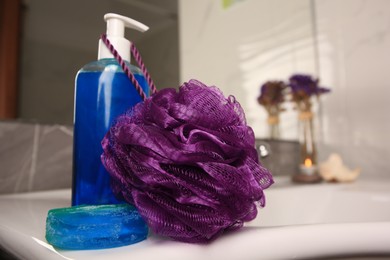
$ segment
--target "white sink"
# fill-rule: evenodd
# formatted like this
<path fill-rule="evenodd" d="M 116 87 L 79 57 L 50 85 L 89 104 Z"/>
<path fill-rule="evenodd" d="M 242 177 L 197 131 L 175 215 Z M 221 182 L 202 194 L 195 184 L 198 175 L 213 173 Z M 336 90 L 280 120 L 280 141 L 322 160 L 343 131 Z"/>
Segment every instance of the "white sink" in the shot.
<path fill-rule="evenodd" d="M 292 225 L 315 224 L 343 223 L 366 222 L 383 222 L 390 221 L 390 179 L 386 181 L 360 180 L 354 183 L 347 183 L 343 184 L 333 183 L 327 183 L 308 185 L 292 185 L 289 179 L 283 178 L 278 179 L 274 187 L 266 191 L 266 197 L 267 203 L 266 207 L 262 209 L 257 219 L 251 222 L 251 225 L 258 226 L 279 226 Z"/>
<path fill-rule="evenodd" d="M 359 180 L 355 183 L 341 184 L 292 185 L 287 178 L 277 178 L 274 186 L 266 191 L 267 206 L 260 210 L 257 218 L 237 232 L 226 234 L 208 245 L 195 245 L 176 242 L 152 235 L 147 240 L 137 244 L 113 249 L 80 251 L 72 251 L 56 250 L 45 242 L 45 223 L 47 211 L 52 208 L 65 207 L 70 205 L 70 190 L 61 190 L 0 196 L 0 245 L 11 253 L 22 259 L 148 259 L 286 259 L 352 255 L 390 254 L 390 181 Z"/>

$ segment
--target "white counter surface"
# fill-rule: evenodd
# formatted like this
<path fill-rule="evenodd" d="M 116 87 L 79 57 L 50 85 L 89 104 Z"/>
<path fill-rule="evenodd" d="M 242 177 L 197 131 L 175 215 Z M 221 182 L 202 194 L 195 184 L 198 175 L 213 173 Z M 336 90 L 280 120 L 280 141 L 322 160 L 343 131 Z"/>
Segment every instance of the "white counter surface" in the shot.
<path fill-rule="evenodd" d="M 46 243 L 45 236 L 45 226 L 46 216 L 49 209 L 70 206 L 71 190 L 60 190 L 0 196 L 0 245 L 19 258 L 26 259 L 138 259 L 146 260 L 179 259 L 284 259 L 307 258 L 342 255 L 371 254 L 390 254 L 390 182 L 363 180 L 350 184 L 292 185 L 286 178 L 276 178 L 276 185 L 266 191 L 267 206 L 259 211 L 258 217 L 239 231 L 226 234 L 208 245 L 198 245 L 176 242 L 152 235 L 145 241 L 130 246 L 101 250 L 69 251 L 57 250 Z"/>

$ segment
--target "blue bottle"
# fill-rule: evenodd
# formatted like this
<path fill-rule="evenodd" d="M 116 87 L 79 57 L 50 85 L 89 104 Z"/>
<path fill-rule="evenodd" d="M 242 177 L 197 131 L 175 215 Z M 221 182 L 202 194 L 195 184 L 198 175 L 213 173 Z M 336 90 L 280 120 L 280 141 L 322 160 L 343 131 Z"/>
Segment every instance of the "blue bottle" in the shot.
<path fill-rule="evenodd" d="M 118 203 L 110 188 L 110 177 L 101 162 L 100 157 L 102 153 L 101 141 L 117 117 L 139 102 L 141 98 L 133 85 L 104 43 L 100 39 L 98 60 L 85 65 L 77 74 L 75 82 L 74 137 L 73 170 L 72 205 L 97 205 Z M 103 16 L 107 24 L 107 37 L 127 64 L 144 91 L 148 95 L 149 87 L 140 69 L 130 64 L 130 41 L 124 38 L 124 26 L 143 31 L 147 31 L 148 27 L 136 21 L 126 17 L 110 13 Z"/>

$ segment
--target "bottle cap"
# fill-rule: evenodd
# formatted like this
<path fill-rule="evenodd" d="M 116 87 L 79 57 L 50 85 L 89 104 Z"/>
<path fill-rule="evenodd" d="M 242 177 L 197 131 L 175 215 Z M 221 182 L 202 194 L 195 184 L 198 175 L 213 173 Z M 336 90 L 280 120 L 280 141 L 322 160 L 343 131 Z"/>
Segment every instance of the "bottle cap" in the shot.
<path fill-rule="evenodd" d="M 124 37 L 124 31 L 125 27 L 134 29 L 143 32 L 148 31 L 149 27 L 137 21 L 127 17 L 120 15 L 112 13 L 108 13 L 104 15 L 104 19 L 107 23 L 107 38 L 118 52 L 121 57 L 126 61 L 130 62 L 130 52 L 131 42 Z M 100 38 L 99 43 L 98 59 L 110 58 L 114 58 L 109 49 L 105 45 L 104 43 Z"/>

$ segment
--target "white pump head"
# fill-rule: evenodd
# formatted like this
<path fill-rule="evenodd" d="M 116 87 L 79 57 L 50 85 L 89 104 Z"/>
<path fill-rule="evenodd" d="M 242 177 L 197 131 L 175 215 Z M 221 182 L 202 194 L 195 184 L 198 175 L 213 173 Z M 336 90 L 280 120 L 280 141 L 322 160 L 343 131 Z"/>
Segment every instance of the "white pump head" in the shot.
<path fill-rule="evenodd" d="M 148 31 L 149 27 L 137 21 L 127 17 L 112 13 L 104 14 L 104 19 L 107 23 L 107 37 L 113 45 L 123 59 L 130 62 L 130 52 L 131 42 L 124 38 L 124 29 L 125 27 L 134 29 L 143 32 Z M 99 40 L 99 44 L 98 59 L 113 58 L 113 56 L 110 51 L 105 45 L 102 40 Z"/>

